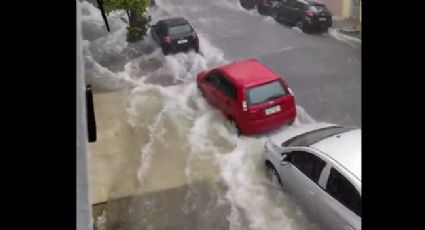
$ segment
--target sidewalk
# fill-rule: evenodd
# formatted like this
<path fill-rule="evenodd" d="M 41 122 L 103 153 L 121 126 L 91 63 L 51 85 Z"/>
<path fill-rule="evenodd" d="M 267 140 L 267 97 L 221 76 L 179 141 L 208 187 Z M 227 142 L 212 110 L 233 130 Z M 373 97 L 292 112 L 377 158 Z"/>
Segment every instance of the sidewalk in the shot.
<path fill-rule="evenodd" d="M 338 32 L 347 36 L 349 36 L 357 39 L 361 41 L 361 25 L 359 24 L 357 24 L 351 20 L 347 19 L 335 18 L 333 18 L 333 25 L 332 27 Z"/>

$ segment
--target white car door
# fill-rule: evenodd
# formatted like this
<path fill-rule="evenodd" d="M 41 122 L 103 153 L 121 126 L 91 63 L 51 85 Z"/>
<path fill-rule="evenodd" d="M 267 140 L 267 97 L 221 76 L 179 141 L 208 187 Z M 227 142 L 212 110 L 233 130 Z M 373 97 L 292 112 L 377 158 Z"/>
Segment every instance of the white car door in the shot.
<path fill-rule="evenodd" d="M 316 213 L 320 210 L 317 210 L 316 197 L 319 191 L 323 189 L 318 186 L 320 176 L 326 165 L 326 161 L 312 153 L 304 150 L 302 151 L 298 150 L 290 152 L 290 163 L 284 165 L 278 170 L 281 177 L 283 186 L 291 193 L 296 200 L 298 204 L 305 208 L 312 218 L 316 218 Z"/>
<path fill-rule="evenodd" d="M 325 174 L 329 175 L 324 182 L 326 188 L 318 193 L 318 208 L 321 210 L 319 220 L 323 226 L 330 230 L 361 230 L 361 196 L 358 190 L 354 187 L 350 181 L 345 178 L 343 174 L 342 174 L 334 168 L 329 165 L 325 169 Z"/>

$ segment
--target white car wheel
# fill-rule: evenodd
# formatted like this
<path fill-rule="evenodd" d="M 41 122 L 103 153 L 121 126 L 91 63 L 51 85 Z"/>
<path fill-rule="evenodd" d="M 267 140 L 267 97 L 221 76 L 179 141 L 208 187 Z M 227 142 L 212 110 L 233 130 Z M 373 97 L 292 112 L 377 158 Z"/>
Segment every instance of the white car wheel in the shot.
<path fill-rule="evenodd" d="M 273 166 L 269 165 L 267 165 L 267 175 L 268 177 L 274 185 L 279 186 L 281 186 L 281 181 L 279 176 L 277 172 Z"/>

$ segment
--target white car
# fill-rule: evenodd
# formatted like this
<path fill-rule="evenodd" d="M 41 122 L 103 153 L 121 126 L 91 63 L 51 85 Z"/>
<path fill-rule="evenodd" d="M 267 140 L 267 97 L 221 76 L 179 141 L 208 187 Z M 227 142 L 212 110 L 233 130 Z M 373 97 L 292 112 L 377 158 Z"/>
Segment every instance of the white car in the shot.
<path fill-rule="evenodd" d="M 361 230 L 361 129 L 353 127 L 347 127 L 326 123 L 315 123 L 296 127 L 290 127 L 289 130 L 271 135 L 265 145 L 266 150 L 265 159 L 268 175 L 273 182 L 283 187 L 307 213 L 317 223 L 325 229 L 334 230 Z"/>

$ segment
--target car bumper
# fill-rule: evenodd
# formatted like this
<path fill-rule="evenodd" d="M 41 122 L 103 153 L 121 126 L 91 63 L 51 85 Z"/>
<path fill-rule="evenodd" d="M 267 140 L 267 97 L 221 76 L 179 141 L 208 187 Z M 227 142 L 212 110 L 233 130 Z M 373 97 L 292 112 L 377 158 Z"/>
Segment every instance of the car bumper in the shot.
<path fill-rule="evenodd" d="M 328 28 L 332 26 L 332 19 L 330 18 L 327 19 L 327 21 L 319 21 L 318 18 L 316 18 L 308 19 L 307 17 L 306 21 L 306 25 L 311 28 Z"/>
<path fill-rule="evenodd" d="M 163 47 L 163 50 L 168 53 L 189 52 L 191 50 L 195 50 L 197 53 L 199 50 L 199 44 L 197 43 L 188 43 L 190 44 L 180 45 L 167 45 Z"/>
<path fill-rule="evenodd" d="M 263 133 L 280 127 L 285 124 L 291 123 L 295 120 L 296 116 L 296 108 L 294 107 L 290 109 L 280 113 L 269 116 L 260 120 L 249 120 L 244 124 L 239 124 L 241 133 L 247 135 Z"/>

